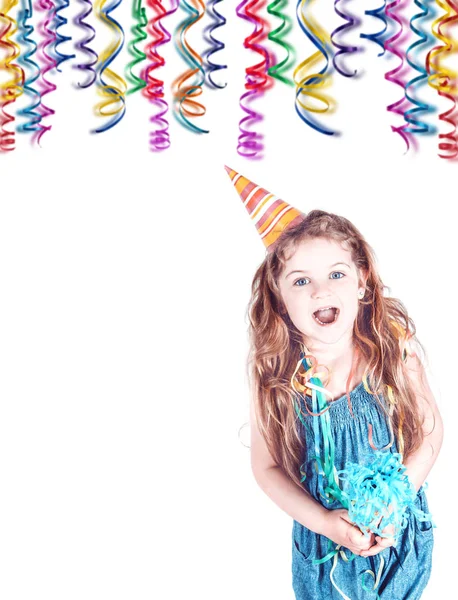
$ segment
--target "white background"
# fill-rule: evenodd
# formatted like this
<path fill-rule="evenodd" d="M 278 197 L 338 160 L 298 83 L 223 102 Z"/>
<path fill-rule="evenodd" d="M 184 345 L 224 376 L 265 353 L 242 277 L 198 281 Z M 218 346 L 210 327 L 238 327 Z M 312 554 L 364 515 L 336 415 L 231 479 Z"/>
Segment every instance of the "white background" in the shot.
<path fill-rule="evenodd" d="M 322 118 L 343 132 L 332 140 L 308 129 L 294 112 L 294 91 L 279 84 L 255 105 L 266 116 L 260 127 L 267 145 L 264 160 L 251 162 L 238 156 L 236 146 L 245 68 L 259 59 L 243 49 L 243 39 L 252 28 L 236 19 L 233 5 L 220 5 L 229 22 L 219 36 L 228 45 L 219 60 L 230 67 L 219 76 L 229 84 L 224 90 L 205 90 L 201 98 L 208 113 L 198 121 L 212 132 L 198 137 L 170 118 L 172 146 L 159 156 L 147 151 L 150 107 L 142 96 L 129 97 L 125 119 L 108 133 L 91 135 L 95 91 L 74 89 L 79 74 L 64 62 L 63 74 L 52 77 L 59 89 L 46 98 L 56 112 L 39 150 L 21 135 L 14 152 L 0 157 L 0 365 L 1 597 L 6 600 L 176 599 L 195 596 L 203 600 L 291 600 L 291 520 L 257 487 L 250 469 L 247 429 L 238 430 L 248 419 L 248 388 L 245 365 L 248 348 L 246 311 L 252 278 L 264 255 L 263 247 L 222 165 L 227 164 L 304 211 L 321 208 L 350 218 L 375 249 L 383 282 L 406 304 L 428 353 L 430 381 L 444 418 L 446 435 L 441 455 L 428 479 L 430 508 L 437 524 L 433 572 L 424 600 L 445 596 L 454 585 L 453 550 L 457 532 L 453 494 L 456 448 L 453 433 L 457 415 L 454 386 L 456 325 L 456 236 L 452 205 L 456 165 L 437 158 L 437 138 L 422 139 L 419 150 L 405 155 L 402 139 L 389 129 L 395 122 L 385 106 L 400 98 L 400 89 L 384 80 L 383 73 L 398 63 L 377 58 L 378 48 L 368 42 L 347 64 L 362 74 L 357 81 L 334 77 L 331 93 L 338 101 L 337 113 Z M 170 83 L 184 65 L 170 44 L 163 52 L 168 64 L 162 71 L 170 100 Z M 292 36 L 299 60 L 309 55 L 311 48 L 296 26 Z M 131 23 L 130 8 L 126 3 L 113 14 L 128 29 Z M 190 39 L 201 53 L 204 47 L 197 27 Z M 169 30 L 185 16 L 183 11 L 168 21 Z M 437 104 L 435 92 L 424 89 L 424 97 Z M 122 73 L 123 57 L 113 67 Z M 356 3 L 353 10 L 362 15 L 363 7 Z M 99 26 L 98 47 L 105 34 Z"/>

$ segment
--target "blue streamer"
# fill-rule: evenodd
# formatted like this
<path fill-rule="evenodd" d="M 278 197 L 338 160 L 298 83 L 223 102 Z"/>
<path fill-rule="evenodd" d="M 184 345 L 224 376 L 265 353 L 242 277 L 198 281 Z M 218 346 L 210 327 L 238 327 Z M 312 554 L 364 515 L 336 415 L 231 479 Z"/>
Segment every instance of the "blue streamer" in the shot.
<path fill-rule="evenodd" d="M 25 72 L 30 74 L 26 79 L 24 85 L 24 92 L 32 98 L 31 103 L 25 108 L 18 110 L 18 115 L 24 116 L 27 119 L 25 123 L 18 125 L 18 132 L 33 132 L 41 130 L 40 124 L 42 117 L 41 113 L 34 110 L 40 106 L 41 100 L 41 94 L 32 86 L 40 78 L 40 69 L 37 63 L 32 60 L 33 55 L 37 52 L 37 45 L 33 39 L 34 27 L 28 22 L 33 16 L 32 0 L 23 0 L 21 9 L 18 14 L 18 23 L 22 25 L 20 29 L 19 41 L 24 48 L 32 48 L 20 54 L 17 62 L 23 66 Z"/>
<path fill-rule="evenodd" d="M 384 37 L 388 27 L 387 21 L 387 17 L 385 13 L 386 4 L 386 0 L 384 0 L 382 5 L 375 9 L 369 9 L 364 11 L 366 15 L 375 17 L 382 21 L 383 25 L 383 29 L 375 33 L 366 34 L 361 32 L 360 37 L 366 39 L 367 39 L 377 44 L 382 48 L 382 52 L 377 55 L 380 56 L 384 55 L 385 51 L 385 40 L 388 38 Z"/>
<path fill-rule="evenodd" d="M 405 119 L 410 125 L 404 130 L 411 133 L 434 133 L 436 128 L 423 121 L 415 117 L 421 112 L 430 113 L 434 111 L 434 107 L 416 99 L 413 95 L 409 94 L 409 88 L 413 88 L 417 89 L 428 81 L 428 74 L 423 64 L 418 61 L 414 62 L 410 55 L 414 50 L 429 43 L 434 42 L 434 37 L 431 35 L 428 36 L 425 31 L 414 26 L 414 21 L 421 20 L 426 21 L 430 13 L 427 3 L 432 1 L 428 0 L 424 4 L 419 0 L 414 0 L 415 4 L 419 7 L 420 12 L 414 15 L 410 21 L 410 26 L 413 32 L 417 35 L 419 39 L 410 45 L 406 52 L 406 59 L 410 67 L 417 71 L 420 75 L 412 78 L 405 86 L 405 98 L 416 106 L 406 111 L 404 115 Z"/>
<path fill-rule="evenodd" d="M 336 132 L 325 128 L 309 115 L 304 114 L 297 100 L 303 90 L 306 90 L 307 85 L 310 85 L 318 82 L 321 79 L 315 75 L 311 75 L 309 79 L 301 86 L 297 86 L 295 108 L 297 113 L 303 122 L 304 122 L 315 130 L 326 135 L 335 135 Z M 323 55 L 325 59 L 325 64 L 322 69 L 318 74 L 324 76 L 330 64 L 329 56 L 332 55 L 332 49 L 328 48 L 306 28 L 298 14 L 303 0 L 298 0 L 296 8 L 296 12 L 299 24 L 302 30 L 309 39 Z"/>
<path fill-rule="evenodd" d="M 64 54 L 58 51 L 58 46 L 63 43 L 72 40 L 71 36 L 64 35 L 60 33 L 59 29 L 68 23 L 67 19 L 59 13 L 63 10 L 69 7 L 69 0 L 55 0 L 55 4 L 56 8 L 55 13 L 55 27 L 56 39 L 54 45 L 54 51 L 56 58 L 56 69 L 60 72 L 59 66 L 65 61 L 75 58 L 75 54 Z"/>
<path fill-rule="evenodd" d="M 84 7 L 81 12 L 75 17 L 75 24 L 87 32 L 87 36 L 82 40 L 77 42 L 76 47 L 88 55 L 89 60 L 85 63 L 80 63 L 74 66 L 75 68 L 89 72 L 89 79 L 84 83 L 77 82 L 80 88 L 86 88 L 91 86 L 95 81 L 97 76 L 95 68 L 98 58 L 97 53 L 87 45 L 95 38 L 95 29 L 84 20 L 92 11 L 93 9 L 91 0 L 80 0 L 87 5 L 85 10 Z"/>
<path fill-rule="evenodd" d="M 183 114 L 182 105 L 185 98 L 201 88 L 205 82 L 205 73 L 201 64 L 194 60 L 193 56 L 187 51 L 184 39 L 186 31 L 196 22 L 199 20 L 199 11 L 189 4 L 185 0 L 181 0 L 181 5 L 191 16 L 183 21 L 177 26 L 181 43 L 181 49 L 179 45 L 175 44 L 179 53 L 192 70 L 197 69 L 201 76 L 196 84 L 187 88 L 183 96 L 178 101 L 178 112 L 174 112 L 175 118 L 183 125 L 192 131 L 198 133 L 209 133 L 209 131 L 199 127 L 193 123 Z"/>
<path fill-rule="evenodd" d="M 213 79 L 213 74 L 219 70 L 226 69 L 228 65 L 223 65 L 215 63 L 210 60 L 210 57 L 217 52 L 225 48 L 225 44 L 213 36 L 214 31 L 226 24 L 226 18 L 216 10 L 216 5 L 223 0 L 210 0 L 207 6 L 207 12 L 211 18 L 211 23 L 205 30 L 206 39 L 211 45 L 210 49 L 206 52 L 205 57 L 208 66 L 207 69 L 207 75 L 208 81 L 213 87 L 221 89 L 225 88 L 227 86 L 227 82 L 223 84 L 216 83 Z"/>
<path fill-rule="evenodd" d="M 104 7 L 101 12 L 114 27 L 119 29 L 121 33 L 121 40 L 117 49 L 103 61 L 97 65 L 97 73 L 99 77 L 100 85 L 109 93 L 117 97 L 123 104 L 122 109 L 110 120 L 104 125 L 94 130 L 95 133 L 105 132 L 115 126 L 123 117 L 126 111 L 125 98 L 117 89 L 112 87 L 105 82 L 104 77 L 104 72 L 120 53 L 124 45 L 125 37 L 125 33 L 120 23 L 113 19 L 110 13 L 114 10 L 121 4 L 122 0 L 116 0 L 107 8 Z"/>

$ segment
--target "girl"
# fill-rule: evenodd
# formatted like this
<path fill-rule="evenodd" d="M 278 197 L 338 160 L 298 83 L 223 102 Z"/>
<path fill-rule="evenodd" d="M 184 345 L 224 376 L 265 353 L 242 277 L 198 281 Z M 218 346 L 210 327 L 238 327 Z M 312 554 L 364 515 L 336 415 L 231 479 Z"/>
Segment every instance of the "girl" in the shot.
<path fill-rule="evenodd" d="M 442 421 L 421 362 L 412 348 L 424 350 L 416 338 L 414 324 L 400 300 L 384 296 L 384 286 L 376 270 L 374 252 L 357 229 L 347 219 L 317 209 L 305 215 L 227 167 L 226 168 L 267 249 L 267 255 L 254 276 L 249 312 L 250 318 L 252 398 L 250 407 L 252 468 L 257 483 L 273 501 L 293 518 L 292 543 L 292 585 L 297 600 L 329 598 L 400 600 L 418 600 L 427 584 L 432 566 L 433 533 L 431 521 L 420 521 L 414 513 L 417 508 L 428 512 L 427 498 L 422 486 L 437 457 L 442 443 Z M 350 520 L 348 511 L 331 495 L 323 493 L 323 464 L 319 457 L 325 442 L 316 423 L 327 414 L 328 440 L 334 468 L 340 471 L 350 463 L 361 463 L 381 449 L 389 459 L 399 452 L 409 480 L 414 487 L 415 509 L 407 512 L 407 524 L 396 540 L 392 526 L 384 528 L 381 535 L 365 534 Z M 326 401 L 326 410 L 318 413 L 310 398 L 318 380 Z"/>

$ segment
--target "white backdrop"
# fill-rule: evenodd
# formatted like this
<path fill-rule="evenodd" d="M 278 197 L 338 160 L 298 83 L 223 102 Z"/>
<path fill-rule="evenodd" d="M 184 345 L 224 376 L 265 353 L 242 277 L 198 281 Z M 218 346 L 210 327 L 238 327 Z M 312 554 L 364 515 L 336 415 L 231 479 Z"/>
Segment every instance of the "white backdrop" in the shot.
<path fill-rule="evenodd" d="M 59 89 L 46 97 L 56 112 L 38 150 L 21 136 L 14 152 L 0 157 L 0 227 L 1 277 L 0 311 L 1 387 L 0 442 L 2 599 L 19 600 L 45 597 L 49 600 L 175 599 L 195 596 L 203 600 L 291 600 L 291 518 L 275 506 L 256 484 L 250 470 L 249 450 L 238 440 L 238 430 L 248 418 L 248 389 L 245 363 L 248 350 L 246 311 L 252 277 L 264 255 L 263 247 L 223 167 L 229 165 L 302 210 L 320 208 L 341 214 L 353 221 L 376 251 L 382 279 L 407 306 L 429 355 L 431 383 L 444 418 L 446 434 L 442 452 L 428 480 L 430 507 L 437 524 L 433 572 L 424 600 L 440 597 L 453 586 L 453 544 L 458 532 L 451 507 L 455 449 L 452 432 L 457 415 L 452 378 L 457 327 L 454 315 L 456 238 L 450 193 L 456 165 L 437 158 L 435 138 L 422 140 L 419 152 L 403 155 L 403 141 L 389 129 L 394 121 L 384 107 L 400 97 L 399 89 L 384 80 L 383 73 L 397 63 L 376 58 L 377 48 L 369 43 L 347 63 L 362 73 L 360 80 L 335 80 L 330 92 L 339 100 L 336 115 L 323 117 L 343 132 L 332 140 L 308 129 L 294 113 L 294 91 L 278 84 L 255 106 L 264 114 L 265 158 L 254 163 L 237 156 L 236 145 L 245 67 L 259 59 L 243 50 L 243 39 L 252 29 L 236 19 L 233 6 L 220 5 L 229 22 L 219 35 L 228 46 L 219 59 L 230 66 L 219 78 L 229 82 L 225 90 L 205 90 L 201 97 L 208 114 L 198 121 L 212 131 L 207 135 L 192 134 L 171 118 L 172 148 L 158 156 L 147 151 L 149 105 L 141 96 L 128 98 L 126 118 L 111 131 L 92 137 L 94 90 L 75 90 L 78 74 L 65 62 L 62 75 L 52 77 Z M 184 67 L 169 45 L 162 74 L 168 84 Z M 296 26 L 293 35 L 299 60 L 306 57 L 311 48 Z M 130 6 L 125 4 L 113 14 L 127 28 L 131 25 Z M 202 51 L 201 35 L 192 34 L 194 46 Z M 184 11 L 167 22 L 170 29 L 183 17 Z M 121 73 L 125 58 L 114 64 Z M 432 90 L 423 93 L 435 102 Z"/>

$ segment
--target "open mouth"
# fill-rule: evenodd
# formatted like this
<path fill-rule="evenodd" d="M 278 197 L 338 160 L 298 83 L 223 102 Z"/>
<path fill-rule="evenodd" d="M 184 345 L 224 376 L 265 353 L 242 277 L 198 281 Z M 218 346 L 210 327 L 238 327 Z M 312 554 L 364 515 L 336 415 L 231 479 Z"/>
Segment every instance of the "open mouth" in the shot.
<path fill-rule="evenodd" d="M 318 324 L 322 326 L 327 326 L 331 325 L 337 321 L 340 311 L 337 307 L 328 306 L 330 307 L 325 307 L 318 310 L 313 313 L 313 317 Z"/>

